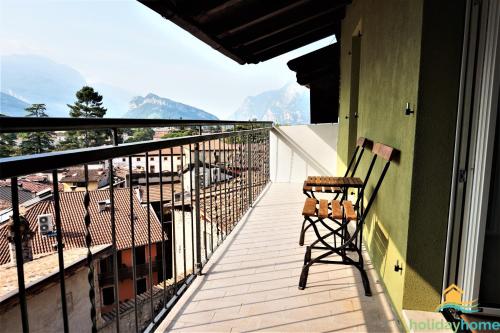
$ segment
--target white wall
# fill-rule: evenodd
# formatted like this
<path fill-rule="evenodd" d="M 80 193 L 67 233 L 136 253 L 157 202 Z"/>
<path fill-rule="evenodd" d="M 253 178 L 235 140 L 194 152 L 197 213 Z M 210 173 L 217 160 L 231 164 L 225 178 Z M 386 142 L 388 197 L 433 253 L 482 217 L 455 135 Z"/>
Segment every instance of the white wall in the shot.
<path fill-rule="evenodd" d="M 30 331 L 43 333 L 48 332 L 59 332 L 63 331 L 63 323 L 60 296 L 60 289 L 59 282 L 51 285 L 36 295 L 32 295 L 28 296 L 27 303 Z M 91 331 L 90 309 L 90 302 L 88 294 L 89 288 L 87 277 L 87 269 L 84 267 L 77 270 L 74 275 L 65 278 L 65 282 L 67 298 L 67 306 L 70 332 L 87 332 Z M 22 332 L 21 318 L 19 305 L 17 305 L 6 312 L 0 314 L 0 332 Z"/>
<path fill-rule="evenodd" d="M 310 125 L 279 126 L 271 131 L 270 140 L 270 177 L 273 182 L 303 182 L 307 176 L 318 175 L 336 175 L 337 153 L 338 124 L 316 124 Z"/>

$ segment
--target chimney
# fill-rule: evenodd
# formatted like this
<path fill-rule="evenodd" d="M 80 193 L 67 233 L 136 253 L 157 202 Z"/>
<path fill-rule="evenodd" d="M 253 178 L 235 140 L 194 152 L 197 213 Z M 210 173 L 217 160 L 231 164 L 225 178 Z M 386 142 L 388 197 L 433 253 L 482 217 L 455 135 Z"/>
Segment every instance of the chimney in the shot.
<path fill-rule="evenodd" d="M 21 246 L 22 250 L 23 262 L 27 262 L 33 260 L 32 240 L 34 232 L 29 229 L 29 224 L 27 220 L 23 216 L 19 216 L 20 222 Z M 16 265 L 16 248 L 14 238 L 15 233 L 14 230 L 14 222 L 12 218 L 11 218 L 6 227 L 10 229 L 7 237 L 9 244 L 10 261 L 12 265 Z"/>

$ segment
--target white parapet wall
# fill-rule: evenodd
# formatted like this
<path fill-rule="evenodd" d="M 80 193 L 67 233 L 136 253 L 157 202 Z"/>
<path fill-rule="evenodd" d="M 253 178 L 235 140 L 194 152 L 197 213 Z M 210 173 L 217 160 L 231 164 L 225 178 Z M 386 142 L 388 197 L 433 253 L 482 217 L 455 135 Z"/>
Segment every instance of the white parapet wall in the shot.
<path fill-rule="evenodd" d="M 337 175 L 337 150 L 338 124 L 327 123 L 327 124 L 280 126 L 275 128 L 271 131 L 270 142 L 270 177 L 273 182 L 303 182 L 306 177 L 312 175 Z"/>

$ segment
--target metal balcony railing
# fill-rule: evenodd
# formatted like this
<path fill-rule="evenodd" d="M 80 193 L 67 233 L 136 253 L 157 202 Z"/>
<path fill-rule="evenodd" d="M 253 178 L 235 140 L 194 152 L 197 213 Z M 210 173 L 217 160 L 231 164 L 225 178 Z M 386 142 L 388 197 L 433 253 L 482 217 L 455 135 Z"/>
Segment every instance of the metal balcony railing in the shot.
<path fill-rule="evenodd" d="M 52 177 L 52 195 L 42 198 L 53 207 L 54 231 L 51 235 L 58 260 L 61 312 L 58 318 L 62 319 L 64 331 L 68 332 L 70 328 L 66 296 L 64 252 L 78 245 L 77 235 L 67 227 L 70 220 L 83 230 L 81 243 L 87 250 L 88 283 L 91 308 L 89 315 L 89 328 L 95 333 L 104 326 L 99 309 L 100 281 L 112 282 L 114 289 L 114 300 L 120 300 L 120 280 L 129 278 L 132 282 L 134 299 L 134 328 L 136 332 L 153 330 L 165 316 L 195 277 L 202 272 L 204 265 L 250 207 L 269 181 L 269 132 L 272 126 L 271 122 L 208 121 L 127 119 L 19 118 L 1 118 L 0 133 L 21 132 L 109 129 L 114 145 L 4 158 L 0 159 L 0 179 L 10 179 L 12 206 L 10 222 L 15 253 L 18 287 L 17 293 L 23 331 L 30 331 L 30 324 L 37 320 L 36 313 L 30 313 L 23 261 L 27 213 L 19 201 L 18 186 L 19 177 L 44 172 Z M 117 145 L 119 128 L 174 127 L 197 127 L 199 135 Z M 81 200 L 82 210 L 67 208 L 66 193 L 62 193 L 59 184 L 60 170 L 76 166 L 82 169 L 84 179 Z M 100 274 L 97 260 L 91 250 L 109 232 L 113 268 L 107 274 Z M 145 322 L 138 318 L 137 279 L 147 273 L 147 286 L 150 298 L 149 304 L 151 316 Z M 89 166 L 101 162 L 109 184 L 103 189 L 89 190 Z M 145 181 L 145 185 L 128 184 L 128 189 L 119 188 L 118 170 L 123 174 L 125 168 L 125 178 L 135 179 L 138 172 Z M 114 301 L 114 324 L 116 332 L 127 331 L 121 323 L 120 301 Z M 147 234 L 147 243 L 138 245 L 144 246 L 145 264 L 137 264 L 138 239 Z M 155 171 L 155 185 L 150 176 L 149 158 L 154 155 L 158 157 L 159 169 Z M 145 156 L 145 168 L 139 172 L 133 168 L 133 158 Z M 118 269 L 118 262 L 128 253 L 131 258 L 131 269 Z M 163 289 L 160 301 L 152 300 L 158 288 Z M 94 202 L 105 191 L 110 200 Z M 180 157 L 180 170 L 174 169 L 174 157 Z M 114 164 L 118 157 L 125 164 L 120 169 Z M 119 193 L 126 193 L 127 203 L 123 206 L 123 195 Z M 31 231 L 37 236 L 40 231 L 37 227 Z M 158 173 L 165 173 L 169 177 L 158 177 Z M 155 232 L 159 228 L 161 235 L 159 239 Z M 123 215 L 127 220 L 127 228 L 123 223 Z M 160 190 L 155 197 L 154 189 Z M 121 239 L 127 234 L 130 239 Z M 155 251 L 157 259 L 153 260 Z"/>

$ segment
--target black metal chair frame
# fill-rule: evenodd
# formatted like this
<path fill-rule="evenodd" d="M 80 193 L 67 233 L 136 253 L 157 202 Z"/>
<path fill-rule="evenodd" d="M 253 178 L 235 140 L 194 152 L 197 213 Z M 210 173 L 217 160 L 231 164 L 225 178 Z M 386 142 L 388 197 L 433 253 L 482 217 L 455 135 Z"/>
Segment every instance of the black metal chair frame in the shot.
<path fill-rule="evenodd" d="M 366 147 L 372 143 L 369 139 L 362 138 L 363 140 L 362 145 L 358 144 L 349 164 L 348 168 L 345 173 L 344 178 L 349 174 L 349 170 L 354 162 L 354 161 L 359 149 L 360 152 L 352 170 L 350 177 L 354 177 L 356 171 L 360 162 Z M 359 202 L 360 194 L 362 194 L 371 174 L 377 155 L 374 154 L 371 161 L 370 166 L 362 186 L 361 191 L 358 192 L 358 200 L 356 203 L 355 208 Z M 311 223 L 306 224 L 306 222 L 310 222 L 305 218 L 302 224 L 301 230 L 299 238 L 299 245 L 302 246 L 304 245 L 305 232 L 311 227 Z M 345 187 L 339 192 L 333 198 L 335 201 L 342 192 L 341 202 L 347 198 L 348 187 Z M 304 189 L 304 194 L 315 199 L 314 193 L 312 190 L 310 196 Z"/>
<path fill-rule="evenodd" d="M 303 290 L 306 287 L 309 269 L 312 265 L 318 263 L 352 265 L 356 267 L 360 272 L 366 296 L 372 295 L 368 277 L 364 268 L 364 262 L 362 254 L 363 226 L 368 213 L 373 203 L 383 181 L 390 165 L 392 152 L 389 155 L 379 179 L 368 201 L 366 209 L 363 209 L 363 194 L 369 177 L 373 169 L 378 152 L 374 151 L 374 155 L 371 162 L 362 188 L 358 189 L 358 196 L 356 202 L 353 206 L 357 212 L 357 217 L 353 220 L 347 220 L 343 208 L 343 214 L 342 221 L 332 218 L 331 213 L 327 218 L 318 218 L 305 217 L 305 221 L 308 221 L 310 226 L 312 226 L 317 239 L 307 247 L 299 283 L 299 289 Z M 327 251 L 315 258 L 311 258 L 311 252 L 313 249 Z M 322 224 L 328 231 L 322 235 L 316 225 L 318 223 Z M 341 260 L 330 260 L 324 259 L 334 254 L 340 255 Z M 351 235 L 349 231 L 350 222 L 355 223 L 355 228 Z M 357 254 L 357 260 L 352 259 L 348 254 L 353 252 Z M 325 219 L 334 223 L 334 228 L 325 221 Z M 333 242 L 326 242 L 331 237 L 333 237 Z M 337 246 L 337 238 L 340 244 Z"/>
<path fill-rule="evenodd" d="M 358 167 L 362 157 L 365 151 L 368 147 L 372 145 L 372 141 L 363 137 L 360 137 L 357 144 L 354 152 L 351 158 L 343 177 L 354 177 L 356 171 Z M 316 198 L 313 191 L 309 191 L 303 190 L 303 192 L 307 197 Z M 343 191 L 338 191 L 333 199 L 337 199 L 339 195 Z M 352 171 L 350 170 L 352 166 Z"/>

